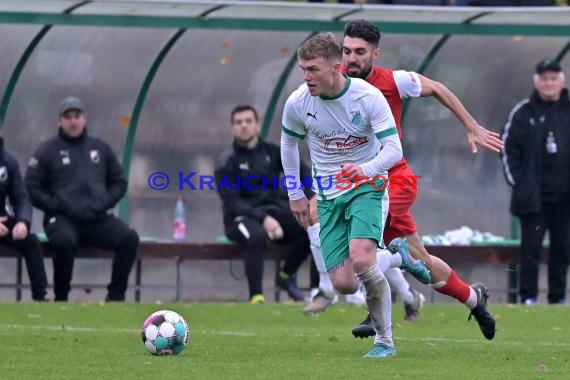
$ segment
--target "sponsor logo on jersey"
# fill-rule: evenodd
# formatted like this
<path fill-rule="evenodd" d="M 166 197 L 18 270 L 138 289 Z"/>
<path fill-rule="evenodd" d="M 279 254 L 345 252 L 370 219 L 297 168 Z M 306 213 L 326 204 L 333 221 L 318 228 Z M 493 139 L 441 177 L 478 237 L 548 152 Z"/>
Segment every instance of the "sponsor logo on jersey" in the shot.
<path fill-rule="evenodd" d="M 356 147 L 367 143 L 368 142 L 368 138 L 366 136 L 362 137 L 358 137 L 350 135 L 344 142 L 339 142 L 338 140 L 335 144 L 337 149 L 355 148 Z"/>
<path fill-rule="evenodd" d="M 340 141 L 340 139 L 329 139 L 325 141 L 324 145 L 324 149 L 345 150 L 353 149 L 357 147 L 368 143 L 368 137 L 364 136 L 360 137 L 349 135 L 344 141 Z"/>
<path fill-rule="evenodd" d="M 337 129 L 339 130 L 335 130 L 328 132 L 320 134 L 316 134 L 315 137 L 322 140 L 327 140 L 345 133 L 344 129 Z"/>

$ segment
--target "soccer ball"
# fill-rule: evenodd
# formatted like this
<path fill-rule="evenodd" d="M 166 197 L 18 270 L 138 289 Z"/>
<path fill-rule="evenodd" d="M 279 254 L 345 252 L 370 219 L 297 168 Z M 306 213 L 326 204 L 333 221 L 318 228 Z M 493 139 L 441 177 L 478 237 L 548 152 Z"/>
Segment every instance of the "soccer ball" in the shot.
<path fill-rule="evenodd" d="M 180 353 L 188 343 L 190 333 L 188 326 L 184 318 L 174 311 L 164 310 L 160 310 L 150 315 L 144 322 L 141 330 L 143 343 L 146 349 L 153 355 L 175 355 Z"/>

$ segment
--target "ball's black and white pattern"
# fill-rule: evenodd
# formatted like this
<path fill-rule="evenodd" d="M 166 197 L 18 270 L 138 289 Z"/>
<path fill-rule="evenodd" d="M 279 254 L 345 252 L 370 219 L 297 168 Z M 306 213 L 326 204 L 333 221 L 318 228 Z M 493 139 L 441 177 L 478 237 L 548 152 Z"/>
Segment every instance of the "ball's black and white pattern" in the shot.
<path fill-rule="evenodd" d="M 143 324 L 141 333 L 143 342 L 147 350 L 154 355 L 175 355 L 181 352 L 187 344 L 190 334 L 188 326 L 184 318 L 174 311 L 164 310 L 160 310 L 150 315 Z"/>

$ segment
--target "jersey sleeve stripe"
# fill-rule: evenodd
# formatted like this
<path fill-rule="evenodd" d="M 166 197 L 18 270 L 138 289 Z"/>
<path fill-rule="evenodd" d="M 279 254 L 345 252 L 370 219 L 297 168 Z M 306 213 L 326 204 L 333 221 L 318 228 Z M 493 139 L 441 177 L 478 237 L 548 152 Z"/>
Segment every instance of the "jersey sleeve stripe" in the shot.
<path fill-rule="evenodd" d="M 294 132 L 290 130 L 283 126 L 282 129 L 286 134 L 290 136 L 295 137 L 301 140 L 304 140 L 305 136 L 306 135 L 301 135 Z"/>
<path fill-rule="evenodd" d="M 393 127 L 379 132 L 374 135 L 379 139 L 396 134 L 398 133 L 396 127 Z"/>

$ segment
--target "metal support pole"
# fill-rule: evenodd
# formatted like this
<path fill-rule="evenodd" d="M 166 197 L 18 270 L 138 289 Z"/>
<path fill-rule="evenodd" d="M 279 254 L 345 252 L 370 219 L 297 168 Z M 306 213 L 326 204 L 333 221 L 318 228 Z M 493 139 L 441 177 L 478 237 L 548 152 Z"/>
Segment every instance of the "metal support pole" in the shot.
<path fill-rule="evenodd" d="M 182 289 L 183 283 L 182 285 L 181 266 L 183 260 L 177 257 L 176 262 L 176 298 L 175 296 L 176 302 L 181 302 L 182 298 Z"/>
<path fill-rule="evenodd" d="M 22 258 L 21 254 L 18 254 L 17 260 L 16 277 L 16 300 L 17 302 L 21 301 L 22 297 Z"/>
<path fill-rule="evenodd" d="M 141 275 L 142 269 L 142 261 L 139 257 L 136 262 L 135 283 L 136 287 L 135 288 L 135 302 L 140 302 L 141 298 L 141 283 L 142 273 Z"/>

